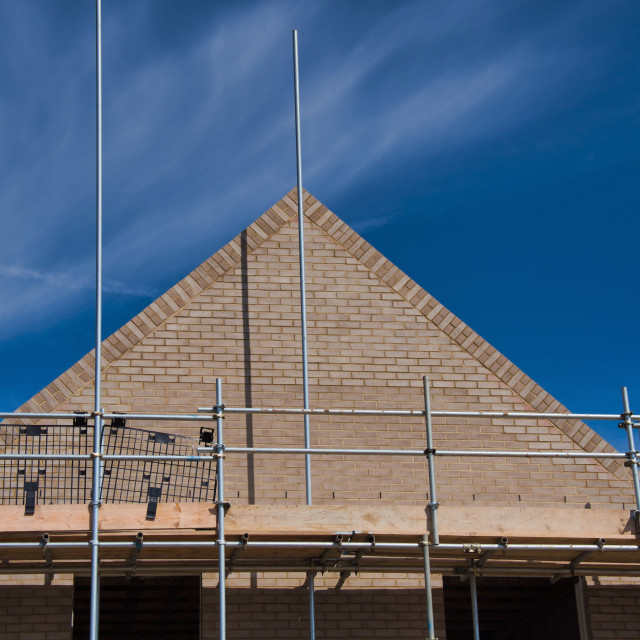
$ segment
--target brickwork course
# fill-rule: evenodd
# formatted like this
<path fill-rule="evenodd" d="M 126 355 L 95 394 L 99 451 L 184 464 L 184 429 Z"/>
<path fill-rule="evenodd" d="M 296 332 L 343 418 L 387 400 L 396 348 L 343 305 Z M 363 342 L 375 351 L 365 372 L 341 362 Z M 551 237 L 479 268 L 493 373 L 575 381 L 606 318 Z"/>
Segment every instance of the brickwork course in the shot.
<path fill-rule="evenodd" d="M 215 378 L 223 378 L 223 401 L 227 406 L 302 407 L 302 384 L 297 199 L 295 189 L 103 343 L 103 405 L 107 411 L 170 413 L 190 413 L 215 403 Z M 423 409 L 422 375 L 431 380 L 432 409 L 559 412 L 568 410 L 312 196 L 305 192 L 305 218 L 310 406 L 316 408 Z M 560 509 L 633 509 L 635 504 L 628 470 L 617 460 L 493 458 L 439 458 L 437 462 L 438 501 L 454 505 L 556 507 Z M 342 596 L 320 583 L 317 616 L 321 637 L 424 637 L 424 608 L 418 579 L 399 576 L 379 579 L 353 578 Z M 312 459 L 313 504 L 358 504 L 376 507 L 427 504 L 427 468 L 425 459 L 334 456 Z M 584 423 L 571 421 L 434 418 L 434 444 L 442 449 L 614 451 L 609 445 Z M 234 637 L 301 637 L 300 621 L 305 619 L 304 577 L 276 580 L 265 575 L 256 582 L 230 581 L 230 621 Z M 305 504 L 304 459 L 292 456 L 229 455 L 225 465 L 225 498 L 232 502 L 255 504 Z M 317 447 L 425 448 L 424 419 L 335 416 L 311 417 L 311 445 Z M 20 408 L 37 412 L 92 410 L 94 353 L 88 354 Z M 301 416 L 235 416 L 225 419 L 225 443 L 229 446 L 304 446 Z M 618 598 L 610 589 L 590 584 L 590 612 L 595 638 L 625 638 L 622 622 L 610 635 L 607 598 Z M 215 637 L 214 580 L 203 579 L 202 637 Z M 196 437 L 200 424 L 162 422 L 131 425 Z M 622 612 L 631 611 L 635 588 L 621 585 Z M 287 617 L 290 608 L 300 607 L 300 616 Z M 436 609 L 442 610 L 436 584 Z"/>

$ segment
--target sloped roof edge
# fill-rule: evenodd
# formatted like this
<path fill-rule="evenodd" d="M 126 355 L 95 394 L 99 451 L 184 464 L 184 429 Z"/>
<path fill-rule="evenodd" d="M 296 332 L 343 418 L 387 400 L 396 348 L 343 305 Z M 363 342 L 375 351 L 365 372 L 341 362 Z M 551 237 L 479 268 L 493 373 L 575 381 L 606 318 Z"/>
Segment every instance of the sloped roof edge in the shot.
<path fill-rule="evenodd" d="M 309 193 L 304 190 L 305 214 L 310 220 L 457 344 L 488 369 L 536 411 L 545 412 L 569 412 L 566 408 L 514 364 L 385 257 L 356 232 Z M 297 215 L 297 190 L 293 189 L 233 239 L 109 337 L 102 342 L 103 371 L 166 321 L 189 302 L 240 262 L 242 235 L 251 252 L 278 231 L 280 227 Z M 18 411 L 51 412 L 84 387 L 93 383 L 95 360 L 93 350 L 20 407 Z M 580 447 L 589 452 L 614 452 L 614 448 L 583 422 L 557 420 L 553 423 Z M 617 459 L 601 460 L 602 465 L 617 476 L 624 474 L 625 468 Z"/>
<path fill-rule="evenodd" d="M 307 215 L 314 222 L 372 272 L 461 347 L 493 373 L 496 377 L 507 385 L 537 412 L 569 412 L 569 410 L 464 322 L 440 303 L 423 288 L 397 267 L 339 218 L 323 205 Z M 587 452 L 616 452 L 614 448 L 586 424 L 580 421 L 554 420 L 553 424 Z M 616 459 L 600 460 L 602 465 L 617 476 L 625 473 L 624 465 Z"/>

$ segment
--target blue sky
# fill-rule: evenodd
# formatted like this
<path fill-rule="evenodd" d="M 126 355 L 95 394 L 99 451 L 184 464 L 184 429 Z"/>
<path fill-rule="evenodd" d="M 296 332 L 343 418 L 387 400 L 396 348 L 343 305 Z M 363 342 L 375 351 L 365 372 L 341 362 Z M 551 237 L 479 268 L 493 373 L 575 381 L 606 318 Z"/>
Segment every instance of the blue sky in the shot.
<path fill-rule="evenodd" d="M 640 413 L 640 372 L 638 271 L 640 136 L 640 5 L 634 0 L 405 2 L 372 0 L 346 2 L 103 0 L 105 335 L 113 331 L 246 226 L 296 184 L 290 30 L 299 28 L 304 186 L 442 302 L 573 411 L 619 412 L 621 384 L 629 385 L 632 404 Z M 0 408 L 13 410 L 89 350 L 93 342 L 95 174 L 94 3 L 75 0 L 0 0 L 0 210 L 3 244 L 0 260 Z M 625 448 L 624 438 L 615 426 L 594 425 L 615 447 Z"/>

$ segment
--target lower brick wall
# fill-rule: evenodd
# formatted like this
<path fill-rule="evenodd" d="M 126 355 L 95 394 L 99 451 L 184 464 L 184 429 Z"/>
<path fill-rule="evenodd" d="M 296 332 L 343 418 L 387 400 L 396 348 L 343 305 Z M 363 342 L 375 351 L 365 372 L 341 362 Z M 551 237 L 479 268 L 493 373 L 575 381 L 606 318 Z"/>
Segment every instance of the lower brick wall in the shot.
<path fill-rule="evenodd" d="M 424 639 L 426 632 L 424 588 L 418 587 L 376 588 L 373 576 L 352 577 L 341 591 L 335 591 L 336 576 L 317 577 L 315 596 L 317 636 L 323 638 L 383 638 Z M 232 575 L 228 581 L 227 596 L 227 640 L 245 640 L 256 638 L 306 638 L 309 627 L 308 587 L 299 576 L 288 578 L 284 588 L 263 585 L 273 584 L 268 576 L 249 577 Z M 73 585 L 69 584 L 46 585 L 40 584 L 16 584 L 0 586 L 0 637 L 4 640 L 72 640 Z M 623 584 L 613 580 L 606 584 L 596 579 L 590 579 L 586 587 L 587 611 L 591 640 L 627 640 L 640 638 L 640 585 Z M 216 577 L 212 575 L 203 576 L 201 596 L 201 640 L 218 640 L 218 594 Z M 436 635 L 440 640 L 446 640 L 442 582 L 440 576 L 433 576 Z"/>
<path fill-rule="evenodd" d="M 363 640 L 367 638 L 397 638 L 423 640 L 426 635 L 424 588 L 376 588 L 372 586 L 370 577 L 362 575 L 363 585 L 359 585 L 359 578 L 350 578 L 351 588 L 344 587 L 339 593 L 333 589 L 336 579 L 318 576 L 316 583 L 315 601 L 317 638 L 347 638 Z M 229 640 L 247 640 L 251 638 L 295 638 L 308 637 L 309 622 L 307 585 L 299 579 L 289 578 L 287 588 L 255 586 L 271 579 L 261 576 L 250 581 L 248 577 L 232 576 L 227 586 L 227 636 Z M 640 585 L 619 584 L 613 579 L 609 585 L 596 580 L 587 580 L 586 594 L 588 622 L 590 633 L 589 640 L 627 640 L 640 638 Z M 218 640 L 218 593 L 215 576 L 204 576 L 201 598 L 202 640 Z M 446 640 L 442 577 L 433 575 L 435 631 L 439 640 Z"/>
<path fill-rule="evenodd" d="M 55 586 L 14 585 L 0 587 L 0 637 L 4 640 L 70 640 L 72 636 L 73 587 L 71 585 Z"/>
<path fill-rule="evenodd" d="M 602 584 L 597 579 L 589 581 L 586 592 L 588 617 L 591 634 L 590 640 L 623 640 L 636 639 L 640 637 L 640 585 L 633 586 L 614 584 Z"/>
<path fill-rule="evenodd" d="M 333 587 L 315 586 L 315 613 L 317 638 L 333 638 L 366 639 L 371 638 L 397 638 L 423 640 L 426 636 L 425 594 L 423 589 L 408 588 L 386 589 L 366 588 L 358 591 L 357 577 L 351 587 L 336 591 Z M 309 600 L 307 584 L 286 589 L 272 588 L 245 588 L 227 587 L 227 640 L 239 640 L 259 638 L 308 638 L 309 622 Z M 218 589 L 204 581 L 201 600 L 202 640 L 218 639 Z M 444 628 L 444 605 L 440 577 L 434 575 L 434 616 L 436 620 L 436 635 L 441 640 L 446 640 Z"/>

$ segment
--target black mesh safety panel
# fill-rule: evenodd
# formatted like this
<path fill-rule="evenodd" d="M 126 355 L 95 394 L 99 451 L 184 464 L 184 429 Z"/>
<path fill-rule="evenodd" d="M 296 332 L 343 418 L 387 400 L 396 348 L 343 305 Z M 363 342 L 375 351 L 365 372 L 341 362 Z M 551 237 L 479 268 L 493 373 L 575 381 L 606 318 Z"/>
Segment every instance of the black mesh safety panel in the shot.
<path fill-rule="evenodd" d="M 151 499 L 160 502 L 211 502 L 215 500 L 216 487 L 214 459 L 206 460 L 166 460 L 152 461 L 130 460 L 108 460 L 104 461 L 101 500 L 110 503 L 146 503 Z M 92 459 L 78 460 L 54 460 L 50 459 L 0 460 L 0 504 L 24 504 L 27 511 L 34 504 L 54 504 L 85 503 L 90 501 L 92 474 Z M 0 429 L 0 452 L 5 453 L 28 454 L 90 454 L 93 449 L 93 429 L 84 425 L 65 426 L 57 425 L 11 425 L 1 424 Z M 108 424 L 103 427 L 103 453 L 111 455 L 165 455 L 198 456 L 197 447 L 204 441 L 168 433 Z M 208 430 L 203 430 L 205 438 L 209 436 Z"/>

